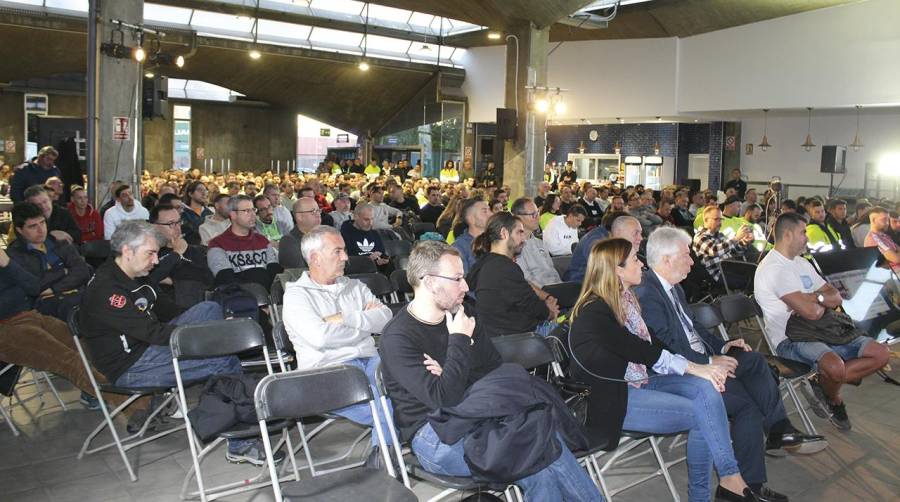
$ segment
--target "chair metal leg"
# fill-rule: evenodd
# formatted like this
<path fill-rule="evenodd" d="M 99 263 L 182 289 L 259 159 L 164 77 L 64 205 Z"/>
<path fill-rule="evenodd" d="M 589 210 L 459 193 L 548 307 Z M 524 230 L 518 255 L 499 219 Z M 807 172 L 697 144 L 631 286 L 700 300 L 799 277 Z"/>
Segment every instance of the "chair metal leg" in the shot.
<path fill-rule="evenodd" d="M 674 485 L 674 483 L 668 470 L 666 462 L 662 455 L 658 446 L 658 438 L 651 436 L 649 440 L 651 447 L 659 465 L 661 473 L 664 478 L 672 496 L 674 502 L 680 502 L 680 498 Z"/>
<path fill-rule="evenodd" d="M 45 372 L 39 372 L 39 375 L 43 377 L 47 384 L 50 390 L 56 399 L 59 403 L 63 411 L 67 411 L 67 407 L 61 398 L 55 386 L 52 382 L 50 376 Z M 38 379 L 35 379 L 36 384 Z"/>
<path fill-rule="evenodd" d="M 813 423 L 801 401 L 794 386 L 794 382 L 789 381 L 785 381 L 785 385 L 787 392 L 794 404 L 805 428 L 808 434 L 813 435 L 817 435 L 817 431 Z M 805 380 L 796 383 L 802 385 L 809 385 Z"/>
<path fill-rule="evenodd" d="M 14 436 L 18 437 L 20 434 L 18 430 L 12 420 L 11 416 L 7 411 L 5 406 L 0 401 L 0 413 L 10 429 Z"/>

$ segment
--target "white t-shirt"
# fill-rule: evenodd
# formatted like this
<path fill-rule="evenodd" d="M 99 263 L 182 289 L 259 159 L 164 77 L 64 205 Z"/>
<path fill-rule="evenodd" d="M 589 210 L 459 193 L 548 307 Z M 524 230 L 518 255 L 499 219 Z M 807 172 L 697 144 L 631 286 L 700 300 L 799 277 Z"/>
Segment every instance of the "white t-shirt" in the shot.
<path fill-rule="evenodd" d="M 755 297 L 763 312 L 766 330 L 773 352 L 779 344 L 786 339 L 786 326 L 792 312 L 785 302 L 780 299 L 784 296 L 794 292 L 810 293 L 817 291 L 825 284 L 825 280 L 820 276 L 808 261 L 799 256 L 792 260 L 788 259 L 773 248 L 762 261 L 756 270 L 754 282 L 754 291 Z"/>
<path fill-rule="evenodd" d="M 570 227 L 566 224 L 564 215 L 559 215 L 552 218 L 543 231 L 543 237 L 544 245 L 551 256 L 572 255 L 572 244 L 578 242 L 578 229 Z"/>

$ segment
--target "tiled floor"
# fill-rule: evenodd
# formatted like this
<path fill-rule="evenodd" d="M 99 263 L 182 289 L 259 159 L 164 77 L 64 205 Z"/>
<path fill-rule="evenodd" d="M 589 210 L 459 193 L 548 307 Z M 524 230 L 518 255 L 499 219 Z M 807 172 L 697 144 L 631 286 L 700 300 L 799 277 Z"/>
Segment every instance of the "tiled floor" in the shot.
<path fill-rule="evenodd" d="M 66 501 L 89 502 L 118 501 L 178 501 L 182 482 L 191 462 L 184 434 L 180 432 L 132 450 L 128 456 L 137 466 L 138 482 L 131 482 L 117 453 L 111 450 L 77 460 L 76 454 L 87 434 L 100 418 L 100 413 L 84 410 L 78 403 L 78 393 L 63 380 L 55 379 L 70 410 L 62 411 L 49 393 L 45 395 L 46 404 L 41 408 L 38 400 L 30 400 L 25 406 L 13 405 L 13 417 L 22 434 L 14 438 L 5 424 L 0 424 L 0 501 Z M 831 501 L 840 502 L 900 500 L 900 388 L 882 382 L 876 377 L 870 377 L 860 388 L 847 388 L 845 395 L 853 426 L 850 433 L 839 432 L 826 422 L 814 417 L 817 427 L 830 441 L 830 448 L 813 456 L 768 459 L 769 485 L 798 501 Z M 254 469 L 225 463 L 221 449 L 212 454 L 204 469 L 207 484 L 253 476 Z M 620 494 L 614 499 L 623 501 L 664 501 L 670 498 L 661 477 Z M 313 449 L 327 455 L 335 452 L 338 445 L 347 445 L 359 429 L 349 424 L 338 427 L 313 441 Z M 633 476 L 649 470 L 649 454 L 630 463 L 624 475 L 608 477 L 611 487 L 620 486 Z M 274 501 L 270 488 L 263 489 L 222 499 L 230 501 Z M 671 470 L 682 497 L 686 501 L 686 470 L 682 462 Z M 422 501 L 437 493 L 434 488 L 419 484 L 413 489 Z M 684 455 L 682 446 L 666 455 Z"/>

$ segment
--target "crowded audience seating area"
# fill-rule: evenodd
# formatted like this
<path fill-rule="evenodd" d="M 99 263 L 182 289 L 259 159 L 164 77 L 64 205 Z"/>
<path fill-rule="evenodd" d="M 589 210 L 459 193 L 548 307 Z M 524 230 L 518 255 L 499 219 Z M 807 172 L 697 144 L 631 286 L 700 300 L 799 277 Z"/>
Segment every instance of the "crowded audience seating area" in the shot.
<path fill-rule="evenodd" d="M 754 191 L 736 169 L 721 191 L 669 185 L 662 189 L 573 181 L 566 166 L 546 165 L 539 199 L 518 196 L 494 177 L 426 178 L 418 170 L 357 173 L 330 160 L 311 173 L 145 171 L 137 182 L 114 180 L 103 207 L 88 205 L 84 184 L 63 188 L 52 179 L 11 192 L 23 170 L 3 170 L 0 187 L 6 202 L 0 265 L 0 377 L 5 501 L 52 478 L 60 491 L 75 483 L 94 495 L 84 500 L 108 500 L 137 486 L 154 486 L 160 500 L 455 500 L 486 493 L 507 501 L 596 500 L 787 501 L 839 496 L 852 500 L 897 500 L 895 394 L 892 345 L 900 328 L 900 203 L 884 199 L 784 198 L 781 184 Z"/>

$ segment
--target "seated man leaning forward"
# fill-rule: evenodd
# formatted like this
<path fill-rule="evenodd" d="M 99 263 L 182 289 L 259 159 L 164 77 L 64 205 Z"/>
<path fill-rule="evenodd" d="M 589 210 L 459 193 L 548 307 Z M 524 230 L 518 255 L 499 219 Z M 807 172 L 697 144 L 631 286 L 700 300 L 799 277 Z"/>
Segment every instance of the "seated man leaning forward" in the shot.
<path fill-rule="evenodd" d="M 825 281 L 802 255 L 807 249 L 806 221 L 796 213 L 785 213 L 778 217 L 774 226 L 775 246 L 761 262 L 755 273 L 754 289 L 755 297 L 763 312 L 767 339 L 778 356 L 799 361 L 817 367 L 818 375 L 812 382 L 816 396 L 827 411 L 814 407 L 814 411 L 829 418 L 834 426 L 841 430 L 848 430 L 852 427 L 839 391 L 844 383 L 858 384 L 863 378 L 879 370 L 887 364 L 890 353 L 887 347 L 866 336 L 860 336 L 840 344 L 829 343 L 830 336 L 837 334 L 817 331 L 822 337 L 816 341 L 796 341 L 791 337 L 797 333 L 789 329 L 791 323 L 814 324 L 842 304 L 842 299 L 837 289 Z"/>
<path fill-rule="evenodd" d="M 114 258 L 106 262 L 99 268 L 83 294 L 80 318 L 80 329 L 94 366 L 111 382 L 120 387 L 175 387 L 176 381 L 169 340 L 176 326 L 223 319 L 222 307 L 217 303 L 208 301 L 196 304 L 169 323 L 161 323 L 153 309 L 158 295 L 152 286 L 141 282 L 158 262 L 158 250 L 169 240 L 147 221 L 129 220 L 120 223 L 113 234 L 110 244 Z M 241 372 L 241 365 L 236 356 L 226 356 L 179 361 L 182 376 L 187 382 L 221 374 L 236 374 Z M 264 450 L 258 439 L 229 440 L 226 459 L 233 462 L 249 462 L 259 466 L 265 463 Z M 129 422 L 129 433 L 139 429 L 145 415 L 134 414 Z"/>
<path fill-rule="evenodd" d="M 307 232 L 303 237 L 301 251 L 309 269 L 296 281 L 288 283 L 284 296 L 284 321 L 286 330 L 296 352 L 298 370 L 313 369 L 331 365 L 342 364 L 357 366 L 365 372 L 375 393 L 375 373 L 380 361 L 372 334 L 379 333 L 392 316 L 391 309 L 382 304 L 361 281 L 344 277 L 344 268 L 348 259 L 343 239 L 337 229 L 330 226 L 320 225 Z M 361 424 L 372 426 L 373 422 L 369 406 L 365 402 L 340 410 L 338 414 Z M 377 436 L 372 433 L 372 445 L 376 445 Z"/>
<path fill-rule="evenodd" d="M 467 291 L 462 262 L 456 249 L 441 241 L 422 241 L 412 250 L 406 275 L 415 292 L 414 300 L 384 327 L 380 350 L 383 361 L 384 381 L 394 407 L 394 419 L 403 442 L 410 442 L 412 450 L 427 471 L 445 475 L 462 476 L 504 483 L 513 482 L 523 488 L 527 501 L 598 501 L 604 498 L 572 454 L 568 441 L 573 438 L 563 413 L 541 430 L 533 429 L 530 416 L 518 423 L 523 429 L 510 431 L 504 425 L 490 434 L 479 435 L 471 430 L 458 434 L 447 434 L 447 415 L 467 409 L 472 411 L 485 401 L 493 414 L 504 413 L 516 421 L 524 404 L 547 407 L 554 396 L 542 397 L 540 404 L 531 402 L 529 396 L 538 396 L 543 382 L 528 376 L 525 385 L 529 389 L 522 395 L 522 380 L 515 380 L 515 385 L 507 385 L 505 377 L 514 369 L 524 373 L 521 367 L 502 363 L 490 339 L 475 332 L 475 321 L 460 309 Z M 525 459 L 535 459 L 524 472 L 509 472 L 505 479 L 487 479 L 482 468 L 487 458 L 503 464 L 520 463 Z M 574 446 L 583 447 L 584 435 L 573 440 Z M 511 442 L 517 445 L 515 454 L 507 450 Z"/>

